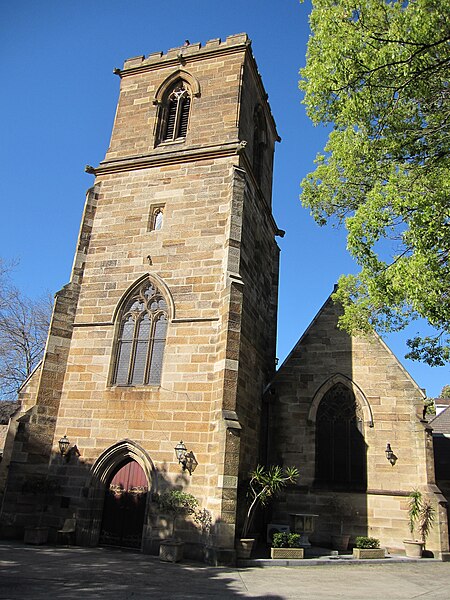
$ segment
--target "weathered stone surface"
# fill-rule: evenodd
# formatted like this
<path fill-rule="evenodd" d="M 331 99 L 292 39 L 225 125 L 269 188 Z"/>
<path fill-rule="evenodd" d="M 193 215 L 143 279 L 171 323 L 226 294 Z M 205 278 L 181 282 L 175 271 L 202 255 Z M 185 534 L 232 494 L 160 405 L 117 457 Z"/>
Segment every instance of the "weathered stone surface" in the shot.
<path fill-rule="evenodd" d="M 68 498 L 67 514 L 78 512 L 84 540 L 95 541 L 101 523 L 102 489 L 108 478 L 101 466 L 93 468 L 101 456 L 108 457 L 116 443 L 129 439 L 156 484 L 156 471 L 162 484 L 181 484 L 198 498 L 201 505 L 211 511 L 214 523 L 227 523 L 226 534 L 217 537 L 232 548 L 236 514 L 236 482 L 257 465 L 261 412 L 261 391 L 274 373 L 278 266 L 278 249 L 274 238 L 277 228 L 270 211 L 274 143 L 278 137 L 246 35 L 176 50 L 128 60 L 121 74 L 121 88 L 111 140 L 105 159 L 96 170 L 95 185 L 86 203 L 71 283 L 58 295 L 47 351 L 30 405 L 53 408 L 51 420 L 24 424 L 27 433 L 20 446 L 20 460 L 32 463 L 32 455 L 44 454 L 50 463 L 50 473 L 65 478 L 77 470 L 77 478 L 63 481 L 61 495 Z M 139 279 L 148 276 L 162 292 L 171 308 L 161 386 L 116 387 L 112 383 L 118 310 L 122 298 Z M 171 143 L 159 143 L 160 87 L 177 74 L 186 81 L 192 92 L 187 137 Z M 259 182 L 253 173 L 254 111 L 260 105 L 266 117 L 262 177 Z M 199 463 L 191 477 L 182 475 L 173 448 L 181 438 Z M 58 440 L 65 434 L 81 455 L 65 463 L 59 455 Z M 229 435 L 222 416 L 222 409 L 236 410 L 240 436 Z M 163 208 L 163 227 L 155 231 L 151 220 L 155 207 Z M 130 457 L 125 452 L 109 459 L 118 465 Z M 19 460 L 19 437 L 15 454 Z M 176 58 L 182 50 L 183 63 Z M 59 506 L 56 515 L 65 513 Z"/>

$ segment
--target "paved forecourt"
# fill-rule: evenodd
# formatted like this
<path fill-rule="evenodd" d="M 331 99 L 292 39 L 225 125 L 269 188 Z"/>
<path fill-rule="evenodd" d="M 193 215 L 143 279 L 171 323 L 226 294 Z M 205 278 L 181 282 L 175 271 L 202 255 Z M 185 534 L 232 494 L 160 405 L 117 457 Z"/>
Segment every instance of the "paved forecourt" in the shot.
<path fill-rule="evenodd" d="M 97 598 L 131 599 L 136 600 L 147 598 L 164 599 L 217 598 L 268 598 L 274 600 L 301 598 L 318 600 L 335 598 L 375 600 L 423 598 L 437 600 L 449 600 L 450 563 L 427 560 L 377 563 L 363 562 L 356 564 L 343 561 L 309 565 L 304 563 L 301 567 L 281 567 L 215 568 L 197 563 L 185 562 L 179 564 L 163 563 L 156 557 L 126 551 L 98 548 L 93 549 L 73 547 L 30 546 L 13 542 L 0 542 L 0 600 L 22 600 L 27 597 L 37 600 L 73 600 Z"/>

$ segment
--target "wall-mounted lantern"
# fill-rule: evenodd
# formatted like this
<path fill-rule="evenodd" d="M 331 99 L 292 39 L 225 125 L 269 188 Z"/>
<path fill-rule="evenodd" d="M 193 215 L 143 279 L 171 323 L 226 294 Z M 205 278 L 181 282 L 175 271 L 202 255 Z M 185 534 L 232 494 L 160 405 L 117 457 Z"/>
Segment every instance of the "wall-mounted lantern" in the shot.
<path fill-rule="evenodd" d="M 58 443 L 61 456 L 65 459 L 66 462 L 69 462 L 70 458 L 73 454 L 80 456 L 80 453 L 76 445 L 72 446 L 70 445 L 70 441 L 65 434 L 59 441 Z"/>
<path fill-rule="evenodd" d="M 394 453 L 389 442 L 387 444 L 385 452 L 387 460 L 389 461 L 392 466 L 396 464 L 397 458 Z"/>
<path fill-rule="evenodd" d="M 182 471 L 188 471 L 190 475 L 194 471 L 198 464 L 194 454 L 192 451 L 188 451 L 182 440 L 174 448 L 177 460 L 182 467 Z"/>

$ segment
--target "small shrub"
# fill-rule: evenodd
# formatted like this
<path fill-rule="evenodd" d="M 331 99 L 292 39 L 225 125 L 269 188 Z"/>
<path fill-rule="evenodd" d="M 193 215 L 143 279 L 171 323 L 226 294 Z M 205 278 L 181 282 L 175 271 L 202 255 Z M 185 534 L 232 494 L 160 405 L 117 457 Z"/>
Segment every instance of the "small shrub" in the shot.
<path fill-rule="evenodd" d="M 155 494 L 152 499 L 157 503 L 161 512 L 171 515 L 172 519 L 172 527 L 171 536 L 174 536 L 178 517 L 185 517 L 194 514 L 198 507 L 198 502 L 194 495 L 175 489 L 162 493 L 161 495 Z"/>
<path fill-rule="evenodd" d="M 275 533 L 273 537 L 272 547 L 277 548 L 297 548 L 301 547 L 300 544 L 301 537 L 300 534 L 284 532 Z"/>
<path fill-rule="evenodd" d="M 361 549 L 378 549 L 380 546 L 380 540 L 376 538 L 363 536 L 360 536 L 356 538 L 356 548 Z"/>

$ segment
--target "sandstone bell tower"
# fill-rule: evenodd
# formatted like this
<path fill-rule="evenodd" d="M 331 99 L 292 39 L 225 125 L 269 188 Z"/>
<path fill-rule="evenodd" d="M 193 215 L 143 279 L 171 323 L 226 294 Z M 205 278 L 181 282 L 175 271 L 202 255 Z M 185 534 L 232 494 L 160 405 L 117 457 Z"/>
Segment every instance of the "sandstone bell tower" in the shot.
<path fill-rule="evenodd" d="M 110 145 L 100 166 L 87 168 L 96 178 L 88 195 L 71 282 L 57 300 L 45 357 L 34 396 L 35 413 L 46 412 L 46 443 L 41 444 L 40 456 L 48 458 L 49 472 L 60 478 L 63 502 L 56 513 L 60 519 L 75 512 L 80 528 L 80 543 L 96 544 L 102 535 L 105 491 L 120 467 L 134 461 L 144 473 L 149 491 L 173 484 L 192 493 L 211 514 L 213 523 L 210 544 L 225 555 L 233 550 L 238 511 L 238 483 L 261 458 L 262 393 L 274 374 L 279 250 L 274 237 L 279 233 L 271 212 L 272 170 L 276 128 L 246 34 L 206 42 L 130 59 L 116 73 L 120 78 L 120 93 Z M 161 532 L 153 520 L 149 493 L 143 517 L 141 544 L 144 551 Z M 182 440 L 198 464 L 191 475 L 180 469 L 173 448 Z M 58 351 L 59 378 L 46 376 L 46 370 L 55 370 L 55 337 L 60 323 L 67 331 Z M 62 461 L 57 443 L 65 434 L 80 453 Z M 196 543 L 195 532 L 186 530 L 186 539 Z M 29 443 L 28 451 L 28 464 L 33 451 Z"/>

